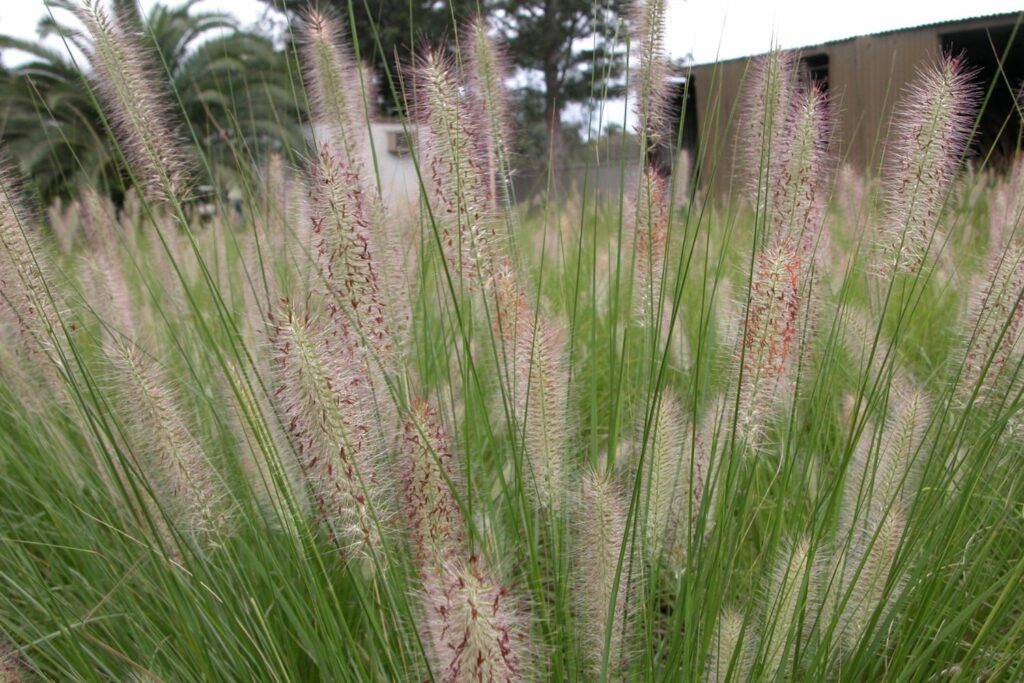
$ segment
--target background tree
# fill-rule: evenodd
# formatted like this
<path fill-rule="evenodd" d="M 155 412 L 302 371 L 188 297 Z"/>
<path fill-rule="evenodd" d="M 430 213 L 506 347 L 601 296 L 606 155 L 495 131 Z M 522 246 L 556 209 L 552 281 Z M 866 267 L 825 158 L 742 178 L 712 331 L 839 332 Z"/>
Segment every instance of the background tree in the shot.
<path fill-rule="evenodd" d="M 173 9 L 157 5 L 143 21 L 144 45 L 153 49 L 150 60 L 168 80 L 168 88 L 209 164 L 214 179 L 227 181 L 250 161 L 259 161 L 267 151 L 299 147 L 304 143 L 300 123 L 306 119 L 303 100 L 294 95 L 294 63 L 267 38 L 239 30 L 234 17 L 216 12 L 192 13 L 194 1 Z M 63 50 L 52 50 L 38 43 L 0 36 L 0 49 L 15 49 L 29 54 L 31 59 L 0 76 L 0 137 L 27 177 L 31 177 L 44 203 L 75 195 L 83 182 L 118 195 L 128 181 L 118 153 L 80 69 Z M 40 24 L 41 35 L 59 32 L 73 42 L 84 39 L 73 29 L 46 17 Z"/>
<path fill-rule="evenodd" d="M 620 30 L 620 20 L 628 3 L 624 0 L 454 0 L 442 3 L 431 0 L 395 1 L 374 3 L 358 0 L 264 0 L 276 8 L 299 11 L 313 4 L 332 8 L 348 20 L 350 12 L 363 61 L 370 63 L 377 72 L 382 109 L 389 114 L 402 109 L 390 93 L 386 73 L 397 74 L 400 66 L 410 63 L 412 51 L 426 43 L 439 48 L 451 47 L 456 25 L 462 26 L 469 17 L 484 13 L 505 45 L 511 66 L 525 84 L 521 89 L 517 126 L 528 138 L 519 140 L 520 151 L 529 150 L 531 159 L 537 159 L 538 138 L 533 133 L 536 123 L 543 122 L 543 143 L 557 159 L 565 148 L 562 131 L 562 110 L 568 104 L 583 101 L 593 96 L 622 94 L 621 77 L 625 66 L 624 31 Z"/>
<path fill-rule="evenodd" d="M 440 49 L 451 49 L 454 27 L 483 10 L 480 0 L 450 0 L 442 3 L 435 0 L 384 1 L 352 0 L 263 0 L 272 7 L 298 14 L 311 7 L 334 12 L 342 19 L 341 23 L 348 30 L 354 29 L 353 44 L 358 43 L 360 60 L 372 66 L 377 80 L 378 108 L 384 113 L 394 115 L 402 110 L 400 87 L 397 75 L 413 61 L 415 52 L 425 45 Z M 389 77 L 394 80 L 395 90 L 394 94 L 389 84 Z"/>
<path fill-rule="evenodd" d="M 623 92 L 620 82 L 625 66 L 625 30 L 621 26 L 621 20 L 628 5 L 624 0 L 608 0 L 602 3 L 591 0 L 495 0 L 489 4 L 492 20 L 505 42 L 511 63 L 527 75 L 540 74 L 544 105 L 543 114 L 552 161 L 557 163 L 562 145 L 562 111 L 567 104 L 605 95 L 614 96 Z"/>

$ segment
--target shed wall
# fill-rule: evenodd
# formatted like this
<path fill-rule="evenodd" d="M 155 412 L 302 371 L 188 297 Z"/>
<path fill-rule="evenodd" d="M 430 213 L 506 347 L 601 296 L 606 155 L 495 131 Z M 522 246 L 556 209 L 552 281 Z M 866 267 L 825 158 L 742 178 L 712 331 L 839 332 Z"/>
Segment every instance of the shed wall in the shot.
<path fill-rule="evenodd" d="M 941 35 L 950 31 L 991 26 L 992 21 L 983 19 L 875 35 L 870 35 L 799 50 L 799 54 L 827 54 L 829 59 L 829 91 L 833 101 L 833 149 L 837 159 L 859 169 L 878 170 L 883 162 L 882 155 L 894 107 L 922 65 L 936 62 L 941 52 Z M 745 181 L 746 170 L 736 168 L 737 133 L 743 127 L 744 84 L 754 57 L 693 67 L 699 132 L 698 152 L 700 181 L 704 187 L 713 187 L 717 193 L 727 193 L 739 189 Z"/>

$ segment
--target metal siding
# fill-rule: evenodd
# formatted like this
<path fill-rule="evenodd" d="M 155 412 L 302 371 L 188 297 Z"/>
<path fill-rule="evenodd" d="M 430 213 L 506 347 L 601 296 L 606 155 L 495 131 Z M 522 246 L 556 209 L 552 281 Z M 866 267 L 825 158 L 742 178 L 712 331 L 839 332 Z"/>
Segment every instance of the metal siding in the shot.
<path fill-rule="evenodd" d="M 733 132 L 742 104 L 741 94 L 746 75 L 747 60 L 733 60 L 694 69 L 697 94 L 697 99 L 700 173 L 702 184 L 706 186 L 712 182 L 716 188 L 726 191 L 730 188 L 735 154 L 735 141 Z"/>
<path fill-rule="evenodd" d="M 857 53 L 854 41 L 847 41 L 842 43 L 825 46 L 821 51 L 829 55 L 829 94 L 832 111 L 832 152 L 837 159 L 854 164 L 860 163 L 859 149 L 855 144 L 859 130 L 846 116 L 847 112 L 859 110 L 861 108 L 858 78 Z M 818 50 L 812 48 L 800 51 L 805 54 L 818 54 Z"/>
<path fill-rule="evenodd" d="M 848 109 L 841 114 L 843 122 L 851 128 L 857 126 L 856 152 L 851 156 L 858 167 L 877 169 L 883 161 L 880 157 L 887 138 L 893 111 L 908 86 L 914 79 L 920 67 L 937 59 L 940 47 L 937 35 L 933 29 L 921 29 L 899 33 L 864 37 L 855 40 L 857 73 L 854 78 L 856 94 Z"/>
<path fill-rule="evenodd" d="M 860 168 L 879 169 L 884 161 L 881 157 L 894 107 L 923 65 L 937 61 L 941 51 L 941 35 L 949 32 L 984 27 L 1007 22 L 981 18 L 861 37 L 799 49 L 800 54 L 827 54 L 829 58 L 829 86 L 834 105 L 834 148 L 837 158 Z M 735 173 L 736 131 L 742 119 L 743 86 L 749 65 L 754 57 L 692 67 L 696 88 L 701 182 L 706 188 L 713 182 L 716 193 L 726 193 L 738 188 L 741 177 Z"/>

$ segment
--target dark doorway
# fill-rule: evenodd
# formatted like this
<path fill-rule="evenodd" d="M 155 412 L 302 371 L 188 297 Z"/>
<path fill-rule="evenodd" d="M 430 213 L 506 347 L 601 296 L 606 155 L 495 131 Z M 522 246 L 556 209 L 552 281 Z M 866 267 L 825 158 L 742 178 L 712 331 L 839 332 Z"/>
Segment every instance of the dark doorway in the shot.
<path fill-rule="evenodd" d="M 803 56 L 799 59 L 798 68 L 798 80 L 803 84 L 807 86 L 816 85 L 823 93 L 827 93 L 829 88 L 829 57 L 825 52 Z"/>
<path fill-rule="evenodd" d="M 964 56 L 967 67 L 976 71 L 975 80 L 982 88 L 983 95 L 992 87 L 992 94 L 985 106 L 974 142 L 974 148 L 983 157 L 991 153 L 990 164 L 1000 166 L 1012 158 L 1019 146 L 1021 131 L 1021 119 L 1016 99 L 1024 82 L 1024 32 L 1016 31 L 1013 24 L 947 33 L 941 36 L 943 50 L 948 54 Z"/>

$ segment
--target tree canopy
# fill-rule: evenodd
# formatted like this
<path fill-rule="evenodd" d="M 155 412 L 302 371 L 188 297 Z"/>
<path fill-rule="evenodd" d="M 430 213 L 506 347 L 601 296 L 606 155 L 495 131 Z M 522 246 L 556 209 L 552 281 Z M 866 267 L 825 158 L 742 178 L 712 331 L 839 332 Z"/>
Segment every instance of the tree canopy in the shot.
<path fill-rule="evenodd" d="M 349 20 L 362 60 L 371 64 L 377 73 L 382 110 L 393 113 L 402 109 L 392 94 L 387 75 L 394 79 L 402 67 L 411 63 L 413 51 L 426 46 L 451 49 L 458 27 L 472 16 L 483 14 L 506 48 L 513 74 L 521 76 L 520 120 L 528 127 L 541 122 L 554 152 L 561 146 L 561 110 L 569 103 L 580 102 L 594 95 L 616 95 L 622 87 L 608 85 L 619 82 L 625 65 L 624 36 L 620 21 L 627 3 L 623 0 L 608 0 L 599 4 L 591 0 L 454 0 L 442 3 L 430 0 L 370 3 L 365 0 L 320 0 L 316 5 L 334 10 Z M 310 0 L 264 0 L 275 7 L 299 12 L 311 5 Z"/>
<path fill-rule="evenodd" d="M 165 74 L 174 107 L 200 150 L 214 177 L 222 179 L 246 166 L 239 159 L 258 160 L 268 151 L 302 145 L 301 123 L 306 117 L 304 101 L 293 93 L 294 65 L 268 38 L 240 30 L 233 16 L 215 12 L 193 12 L 194 0 L 174 9 L 158 5 L 142 20 L 143 44 L 153 52 L 145 56 L 158 72 Z M 29 54 L 32 58 L 0 75 L 0 136 L 27 176 L 31 177 L 44 203 L 74 195 L 82 182 L 119 194 L 128 182 L 120 157 L 88 84 L 88 78 L 65 51 L 50 49 L 41 44 L 0 35 L 0 49 L 15 49 Z M 73 27 L 60 25 L 48 17 L 40 23 L 40 33 L 58 32 L 73 43 L 85 40 Z M 55 8 L 63 3 L 50 1 Z"/>
<path fill-rule="evenodd" d="M 364 0 L 263 0 L 273 7 L 290 11 L 300 16 L 303 11 L 312 7 L 333 12 L 342 19 L 341 23 L 352 33 L 352 42 L 361 61 L 372 66 L 378 82 L 378 106 L 384 113 L 393 114 L 402 110 L 399 74 L 414 61 L 415 57 L 424 46 L 450 50 L 454 27 L 482 10 L 479 0 L 451 0 L 444 2 L 425 0 L 370 2 Z"/>
<path fill-rule="evenodd" d="M 492 21 L 505 42 L 511 63 L 523 71 L 539 73 L 542 80 L 543 114 L 553 155 L 557 153 L 561 138 L 561 113 L 566 104 L 585 100 L 593 96 L 618 94 L 622 88 L 616 84 L 625 67 L 624 36 L 620 21 L 627 4 L 624 0 L 610 0 L 600 3 L 589 0 L 496 0 L 490 4 Z"/>

